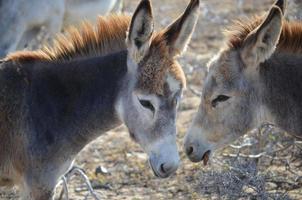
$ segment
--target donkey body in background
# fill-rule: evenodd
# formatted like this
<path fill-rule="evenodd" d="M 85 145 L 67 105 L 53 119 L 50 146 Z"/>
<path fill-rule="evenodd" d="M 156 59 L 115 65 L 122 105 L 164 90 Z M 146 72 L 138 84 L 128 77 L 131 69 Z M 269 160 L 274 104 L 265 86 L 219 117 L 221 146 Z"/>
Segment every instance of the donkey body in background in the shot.
<path fill-rule="evenodd" d="M 179 164 L 179 157 L 176 142 L 176 110 L 185 82 L 184 74 L 176 58 L 185 48 L 189 41 L 199 15 L 199 0 L 192 0 L 183 15 L 178 18 L 174 23 L 157 33 L 153 33 L 153 18 L 151 6 L 149 0 L 142 0 L 138 6 L 130 22 L 129 18 L 124 16 L 113 16 L 105 18 L 100 18 L 96 29 L 87 24 L 79 31 L 72 29 L 67 36 L 62 36 L 57 39 L 56 46 L 34 51 L 27 51 L 14 53 L 5 58 L 0 67 L 0 171 L 0 185 L 4 186 L 13 185 L 19 185 L 23 199 L 47 200 L 52 198 L 54 189 L 58 180 L 71 166 L 74 158 L 83 147 L 106 131 L 125 123 L 133 139 L 140 144 L 144 151 L 148 154 L 150 165 L 155 175 L 164 178 L 175 172 Z"/>
<path fill-rule="evenodd" d="M 98 15 L 104 15 L 110 12 L 117 12 L 122 0 L 44 0 L 0 0 L 0 58 L 4 57 L 5 55 L 18 49 L 22 49 L 26 47 L 26 45 L 36 39 L 42 27 L 46 29 L 48 36 L 51 37 L 60 32 L 63 27 L 80 24 L 79 23 L 84 20 L 88 20 L 92 22 L 96 21 Z"/>
<path fill-rule="evenodd" d="M 198 112 L 185 138 L 185 146 L 188 157 L 193 161 L 200 161 L 204 158 L 206 163 L 209 153 L 214 150 L 228 144 L 255 127 L 266 121 L 273 123 L 298 138 L 302 138 L 302 23 L 298 22 L 288 22 L 283 19 L 285 1 L 278 0 L 272 8 L 266 17 L 259 17 L 248 22 L 240 21 L 231 27 L 228 33 L 227 47 L 209 62 L 209 73 L 203 87 L 201 101 Z"/>

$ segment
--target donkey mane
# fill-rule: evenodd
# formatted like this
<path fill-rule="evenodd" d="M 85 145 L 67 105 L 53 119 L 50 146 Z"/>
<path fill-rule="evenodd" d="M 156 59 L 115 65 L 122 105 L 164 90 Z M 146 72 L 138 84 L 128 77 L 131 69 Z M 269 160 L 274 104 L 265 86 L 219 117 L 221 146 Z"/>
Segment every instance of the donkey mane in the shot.
<path fill-rule="evenodd" d="M 32 51 L 18 51 L 10 54 L 1 61 L 14 61 L 21 64 L 23 63 L 35 61 L 60 62 L 75 60 L 77 58 L 102 56 L 124 50 L 126 50 L 126 37 L 131 18 L 126 15 L 116 15 L 112 14 L 104 17 L 99 17 L 95 26 L 88 22 L 83 22 L 80 28 L 71 27 L 63 34 L 58 34 L 54 40 L 52 45 L 48 44 L 45 45 L 40 49 Z M 167 58 L 163 59 L 163 57 L 167 57 L 168 51 L 166 41 L 165 28 L 163 31 L 154 33 L 152 37 L 152 42 L 150 45 L 150 51 L 154 51 L 156 56 L 155 60 L 162 60 L 166 63 L 162 65 L 157 65 L 151 69 L 149 65 L 146 65 L 146 69 L 141 69 L 141 77 L 139 81 L 143 88 L 147 88 L 151 91 L 162 95 L 162 87 L 164 83 L 164 74 L 168 69 L 174 78 L 182 83 L 183 87 L 185 87 L 185 77 L 183 72 L 177 62 Z M 166 66 L 171 66 L 167 69 Z M 160 69 L 159 66 L 163 66 Z"/>
<path fill-rule="evenodd" d="M 241 48 L 247 36 L 261 24 L 264 18 L 264 17 L 255 16 L 249 19 L 243 19 L 235 20 L 232 25 L 229 26 L 224 32 L 227 39 L 227 46 L 233 49 L 237 49 Z M 290 22 L 284 19 L 282 25 L 282 30 L 281 34 L 276 50 L 279 51 L 295 53 L 302 53 L 302 23 L 297 21 Z"/>
<path fill-rule="evenodd" d="M 7 60 L 23 62 L 39 60 L 46 61 L 67 61 L 82 57 L 90 57 L 104 55 L 126 49 L 126 45 L 125 42 L 127 30 L 130 23 L 130 17 L 126 15 L 116 15 L 112 14 L 105 17 L 98 16 L 97 25 L 95 26 L 88 22 L 83 22 L 80 28 L 70 27 L 65 34 L 58 34 L 54 40 L 52 46 L 48 44 L 44 45 L 41 49 L 33 51 L 18 51 L 10 54 L 4 59 Z"/>

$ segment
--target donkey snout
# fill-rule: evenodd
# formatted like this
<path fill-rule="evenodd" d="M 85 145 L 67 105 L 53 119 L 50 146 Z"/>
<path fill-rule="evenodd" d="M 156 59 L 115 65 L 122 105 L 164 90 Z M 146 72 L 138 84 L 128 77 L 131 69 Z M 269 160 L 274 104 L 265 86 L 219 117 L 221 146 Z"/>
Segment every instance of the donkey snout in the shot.
<path fill-rule="evenodd" d="M 186 141 L 184 146 L 186 155 L 187 155 L 189 159 L 193 162 L 199 162 L 203 160 L 204 160 L 204 164 L 206 165 L 209 158 L 209 157 L 211 150 L 207 145 L 203 145 L 197 141 L 190 142 Z"/>
<path fill-rule="evenodd" d="M 160 173 L 167 177 L 169 176 L 176 171 L 179 165 L 179 162 L 168 162 L 160 164 L 160 168 L 159 169 Z"/>
<path fill-rule="evenodd" d="M 197 162 L 201 161 L 202 157 L 201 152 L 199 152 L 198 146 L 193 144 L 189 144 L 191 145 L 186 145 L 185 148 L 186 155 L 187 155 L 189 159 L 193 162 Z"/>
<path fill-rule="evenodd" d="M 178 156 L 176 157 L 178 158 L 172 158 L 168 160 L 164 161 L 162 161 L 154 156 L 155 157 L 151 156 L 149 162 L 150 160 L 150 165 L 155 175 L 161 178 L 166 178 L 173 174 L 177 169 L 179 166 L 180 160 Z"/>

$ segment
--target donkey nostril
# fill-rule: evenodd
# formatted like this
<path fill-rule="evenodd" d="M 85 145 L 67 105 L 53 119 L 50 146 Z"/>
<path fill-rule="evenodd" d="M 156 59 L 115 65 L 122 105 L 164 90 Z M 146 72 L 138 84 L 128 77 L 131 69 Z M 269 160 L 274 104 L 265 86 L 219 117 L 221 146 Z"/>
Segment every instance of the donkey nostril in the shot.
<path fill-rule="evenodd" d="M 162 165 L 161 163 L 160 168 L 161 172 L 166 173 L 166 170 L 163 163 Z"/>
<path fill-rule="evenodd" d="M 193 153 L 194 149 L 192 146 L 189 146 L 186 150 L 187 155 L 189 155 L 189 156 Z"/>
<path fill-rule="evenodd" d="M 158 167 L 158 171 L 161 178 L 165 178 L 169 177 L 172 173 L 176 171 L 178 167 L 178 161 L 175 160 L 175 163 L 174 161 L 170 161 L 165 163 L 160 164 Z"/>

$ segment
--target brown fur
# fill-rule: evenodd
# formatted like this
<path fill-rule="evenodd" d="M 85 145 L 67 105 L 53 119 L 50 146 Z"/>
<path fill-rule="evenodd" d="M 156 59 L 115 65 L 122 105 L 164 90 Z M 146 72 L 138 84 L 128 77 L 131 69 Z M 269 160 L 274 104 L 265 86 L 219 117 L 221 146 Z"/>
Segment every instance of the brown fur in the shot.
<path fill-rule="evenodd" d="M 180 87 L 185 87 L 186 84 L 184 72 L 178 63 L 174 58 L 170 56 L 169 51 L 166 40 L 162 32 L 156 35 L 155 35 L 152 41 L 148 55 L 144 58 L 140 64 L 141 68 L 140 72 L 141 72 L 138 82 L 141 87 L 146 90 L 152 93 L 155 93 L 159 95 L 163 95 L 165 91 L 164 90 L 164 86 L 166 78 L 167 70 L 171 76 L 180 83 Z"/>
<path fill-rule="evenodd" d="M 87 22 L 83 23 L 80 29 L 72 27 L 68 30 L 66 34 L 62 34 L 57 37 L 54 41 L 53 47 L 46 45 L 42 49 L 34 51 L 21 51 L 10 54 L 4 60 L 11 60 L 21 62 L 32 61 L 36 60 L 51 61 L 65 61 L 74 59 L 80 57 L 91 56 L 104 55 L 121 50 L 126 49 L 125 41 L 127 29 L 130 22 L 130 17 L 125 15 L 110 15 L 106 17 L 99 17 L 97 22 L 97 26 L 95 27 L 91 24 Z"/>
<path fill-rule="evenodd" d="M 262 22 L 264 18 L 257 16 L 247 20 L 237 20 L 224 32 L 227 37 L 227 44 L 229 48 L 237 49 L 241 48 L 245 40 L 249 33 L 256 29 Z M 282 31 L 276 51 L 285 51 L 295 53 L 302 53 L 302 23 L 297 21 L 291 22 L 283 20 Z"/>

